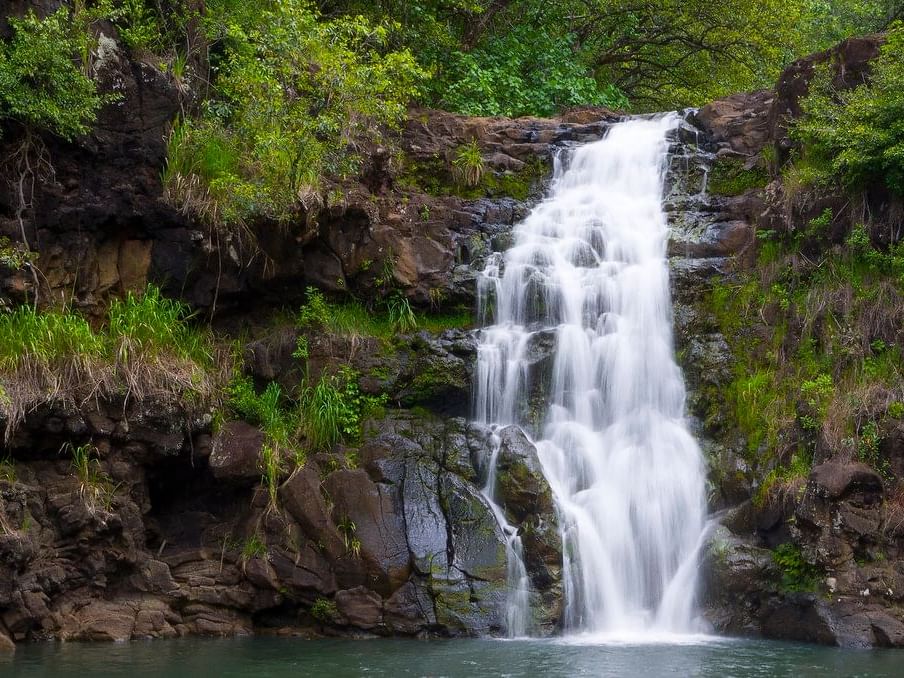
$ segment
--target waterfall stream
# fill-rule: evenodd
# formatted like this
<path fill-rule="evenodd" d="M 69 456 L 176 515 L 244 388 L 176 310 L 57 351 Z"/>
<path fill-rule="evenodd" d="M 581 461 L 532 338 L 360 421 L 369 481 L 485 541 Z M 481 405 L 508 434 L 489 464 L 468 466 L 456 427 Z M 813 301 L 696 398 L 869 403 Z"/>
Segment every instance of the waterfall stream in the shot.
<path fill-rule="evenodd" d="M 476 392 L 476 420 L 492 425 L 520 424 L 532 437 L 557 503 L 563 544 L 566 631 L 599 634 L 685 633 L 695 631 L 694 599 L 698 549 L 705 523 L 704 470 L 701 451 L 685 425 L 683 376 L 674 359 L 668 267 L 666 257 L 668 226 L 662 205 L 669 132 L 679 124 L 678 115 L 637 118 L 613 125 L 604 139 L 578 148 L 557 161 L 549 196 L 515 229 L 511 248 L 490 258 L 479 282 L 479 312 L 494 323 L 480 331 Z M 528 620 L 511 621 L 516 614 L 527 615 L 524 566 L 509 567 L 521 580 L 513 581 L 508 622 L 520 631 L 529 627 Z M 540 340 L 555 343 L 551 363 L 541 375 L 531 363 L 531 350 Z M 515 534 L 499 516 L 510 537 L 509 558 L 516 557 Z"/>

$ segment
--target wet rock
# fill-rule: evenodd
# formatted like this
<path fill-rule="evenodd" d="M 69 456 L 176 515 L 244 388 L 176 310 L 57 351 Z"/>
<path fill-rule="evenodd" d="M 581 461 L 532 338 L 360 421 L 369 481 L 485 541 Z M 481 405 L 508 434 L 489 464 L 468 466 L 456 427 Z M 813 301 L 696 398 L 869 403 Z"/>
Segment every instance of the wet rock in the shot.
<path fill-rule="evenodd" d="M 396 591 L 384 603 L 384 621 L 389 631 L 396 634 L 413 635 L 433 626 L 437 623 L 432 599 L 429 595 L 425 586 L 407 582 Z"/>
<path fill-rule="evenodd" d="M 215 478 L 225 482 L 247 484 L 256 482 L 261 478 L 260 453 L 264 443 L 264 434 L 256 427 L 241 421 L 232 421 L 223 425 L 213 438 L 212 449 L 209 459 L 209 466 Z"/>
<path fill-rule="evenodd" d="M 14 653 L 16 648 L 13 640 L 5 630 L 0 629 L 0 654 L 10 654 Z"/>
<path fill-rule="evenodd" d="M 337 565 L 339 582 L 365 584 L 370 588 L 387 595 L 407 580 L 410 571 L 408 547 L 405 537 L 405 527 L 397 494 L 390 488 L 374 483 L 363 469 L 337 471 L 326 477 L 323 486 L 333 503 L 332 518 L 346 543 L 346 559 L 360 559 L 362 564 L 353 563 L 348 568 L 342 560 Z"/>
<path fill-rule="evenodd" d="M 383 620 L 383 602 L 380 596 L 367 588 L 361 586 L 353 589 L 343 590 L 336 593 L 335 602 L 338 611 L 346 624 L 366 630 L 370 630 L 381 624 Z"/>
<path fill-rule="evenodd" d="M 496 486 L 493 495 L 518 524 L 531 515 L 551 516 L 555 514 L 551 490 L 546 479 L 535 447 L 520 428 L 516 426 L 509 426 L 499 431 L 500 445 L 497 460 Z"/>

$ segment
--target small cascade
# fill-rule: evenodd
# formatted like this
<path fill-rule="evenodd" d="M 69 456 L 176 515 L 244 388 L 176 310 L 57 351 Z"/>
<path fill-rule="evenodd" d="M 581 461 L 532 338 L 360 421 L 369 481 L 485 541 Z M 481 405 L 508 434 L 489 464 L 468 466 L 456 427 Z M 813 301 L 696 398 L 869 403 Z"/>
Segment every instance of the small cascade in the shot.
<path fill-rule="evenodd" d="M 613 126 L 603 140 L 583 146 L 557 161 L 550 195 L 515 229 L 513 247 L 489 259 L 479 284 L 478 314 L 487 326 L 479 332 L 475 419 L 490 426 L 519 425 L 532 436 L 557 503 L 563 542 L 566 629 L 603 634 L 689 633 L 696 630 L 694 609 L 697 556 L 705 519 L 703 457 L 684 420 L 685 389 L 682 375 L 674 360 L 666 247 L 669 227 L 663 209 L 663 188 L 670 133 L 680 124 L 677 114 L 634 119 Z M 527 578 L 520 552 L 520 540 L 498 507 L 494 508 L 510 542 L 510 635 L 529 630 Z M 554 351 L 548 375 L 533 374 L 529 353 L 539 337 L 553 337 Z M 492 500 L 496 453 L 492 453 L 486 492 Z M 538 388 L 542 389 L 542 412 L 530 412 Z"/>
<path fill-rule="evenodd" d="M 528 635 L 531 621 L 530 606 L 530 584 L 524 561 L 522 542 L 516 528 L 508 523 L 503 510 L 496 501 L 495 496 L 496 469 L 501 443 L 499 435 L 494 430 L 490 436 L 490 455 L 487 467 L 487 481 L 482 490 L 506 539 L 507 570 L 508 592 L 506 610 L 506 633 L 511 638 L 518 638 Z"/>

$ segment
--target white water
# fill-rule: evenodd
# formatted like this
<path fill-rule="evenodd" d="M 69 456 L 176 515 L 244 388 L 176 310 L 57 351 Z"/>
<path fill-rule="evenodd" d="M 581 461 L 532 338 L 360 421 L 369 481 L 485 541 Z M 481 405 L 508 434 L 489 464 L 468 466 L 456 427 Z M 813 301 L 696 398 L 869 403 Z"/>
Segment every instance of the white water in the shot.
<path fill-rule="evenodd" d="M 613 126 L 605 139 L 579 148 L 557 167 L 549 196 L 515 230 L 513 247 L 490 260 L 480 282 L 480 313 L 494 316 L 493 324 L 480 332 L 476 397 L 477 420 L 490 424 L 518 424 L 531 431 L 527 405 L 533 378 L 529 365 L 531 343 L 544 334 L 555 336 L 555 356 L 535 442 L 558 505 L 563 539 L 566 609 L 564 622 L 569 631 L 629 637 L 698 632 L 694 617 L 697 553 L 705 525 L 704 468 L 700 451 L 684 421 L 685 392 L 682 375 L 673 358 L 670 297 L 666 257 L 667 221 L 661 205 L 669 132 L 679 121 L 672 115 L 651 119 L 635 119 Z M 509 618 L 526 595 L 514 582 Z"/>

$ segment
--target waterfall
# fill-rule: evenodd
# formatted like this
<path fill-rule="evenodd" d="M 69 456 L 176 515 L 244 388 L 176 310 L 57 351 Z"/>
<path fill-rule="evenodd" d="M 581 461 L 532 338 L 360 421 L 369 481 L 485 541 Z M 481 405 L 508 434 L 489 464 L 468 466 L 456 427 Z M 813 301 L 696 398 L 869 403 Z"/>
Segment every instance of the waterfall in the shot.
<path fill-rule="evenodd" d="M 566 630 L 603 634 L 693 632 L 697 553 L 705 522 L 704 469 L 701 451 L 685 425 L 683 375 L 674 360 L 666 247 L 668 228 L 662 205 L 669 132 L 678 126 L 677 114 L 650 118 L 635 118 L 612 126 L 605 139 L 580 147 L 557 161 L 549 196 L 515 229 L 513 247 L 490 258 L 478 284 L 479 314 L 493 324 L 480 330 L 475 404 L 477 420 L 492 425 L 520 424 L 533 439 L 557 503 L 563 542 Z M 544 374 L 533 373 L 530 348 L 541 337 L 554 339 L 554 354 Z M 539 388 L 540 412 L 530 409 Z"/>

